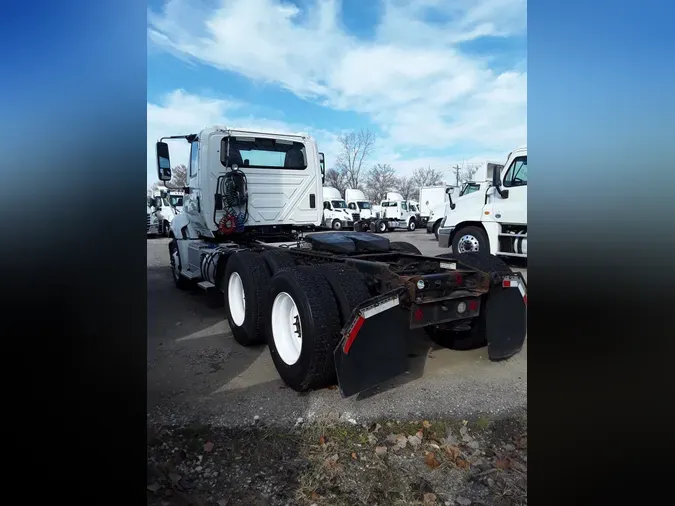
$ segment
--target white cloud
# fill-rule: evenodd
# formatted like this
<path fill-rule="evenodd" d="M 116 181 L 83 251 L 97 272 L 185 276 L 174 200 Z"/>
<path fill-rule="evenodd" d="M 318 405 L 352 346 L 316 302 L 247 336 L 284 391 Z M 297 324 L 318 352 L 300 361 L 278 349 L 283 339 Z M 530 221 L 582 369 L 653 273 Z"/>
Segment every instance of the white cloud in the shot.
<path fill-rule="evenodd" d="M 461 150 L 470 145 L 479 153 L 505 153 L 526 141 L 526 73 L 514 71 L 499 74 L 491 69 L 488 59 L 468 56 L 458 48 L 457 43 L 488 35 L 501 36 L 524 33 L 526 23 L 525 0 L 422 0 L 415 2 L 387 0 L 373 40 L 362 40 L 346 32 L 340 21 L 341 3 L 337 0 L 323 0 L 310 5 L 301 15 L 297 7 L 277 0 L 218 0 L 216 6 L 195 0 L 169 0 L 162 12 L 149 14 L 149 36 L 151 43 L 176 55 L 221 69 L 236 72 L 258 82 L 274 83 L 301 97 L 333 108 L 366 114 L 384 133 L 378 151 L 396 156 L 396 147 Z M 241 120 L 234 103 L 202 99 L 208 104 L 192 113 L 179 113 L 195 118 L 203 111 L 199 126 L 203 127 L 219 119 Z M 427 21 L 430 10 L 444 20 L 441 24 Z M 169 100 L 165 106 L 178 107 Z"/>

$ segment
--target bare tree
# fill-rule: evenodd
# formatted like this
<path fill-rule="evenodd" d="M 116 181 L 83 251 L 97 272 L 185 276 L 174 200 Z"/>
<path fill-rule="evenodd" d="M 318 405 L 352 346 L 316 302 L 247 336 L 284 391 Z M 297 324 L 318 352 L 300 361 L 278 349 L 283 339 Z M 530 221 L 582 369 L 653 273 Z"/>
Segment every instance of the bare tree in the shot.
<path fill-rule="evenodd" d="M 415 181 L 413 177 L 407 177 L 403 176 L 403 177 L 398 178 L 396 189 L 402 195 L 404 200 L 413 199 L 417 197 L 414 195 L 419 193 L 419 187 L 416 187 Z"/>
<path fill-rule="evenodd" d="M 442 185 L 443 183 L 443 173 L 435 169 L 430 167 L 426 168 L 419 168 L 414 170 L 412 177 L 416 185 L 420 187 Z"/>
<path fill-rule="evenodd" d="M 186 165 L 180 164 L 172 169 L 172 180 L 167 184 L 167 188 L 174 189 L 182 189 L 188 185 L 188 171 Z"/>
<path fill-rule="evenodd" d="M 461 166 L 457 164 L 452 168 L 455 178 L 455 182 L 458 188 L 463 182 L 471 181 L 478 170 L 482 164 L 470 163 L 466 163 L 462 162 Z"/>
<path fill-rule="evenodd" d="M 344 192 L 347 187 L 347 182 L 345 173 L 337 170 L 333 168 L 326 170 L 325 181 L 326 186 L 335 188 L 339 191 L 341 195 L 344 195 Z"/>
<path fill-rule="evenodd" d="M 415 199 L 419 199 L 419 191 L 421 187 L 434 186 L 443 184 L 443 173 L 430 167 L 426 168 L 419 168 L 414 170 L 411 179 L 413 188 L 409 197 L 407 198 Z"/>
<path fill-rule="evenodd" d="M 462 183 L 473 180 L 473 178 L 476 173 L 481 166 L 481 164 L 477 164 L 463 164 L 461 175 L 461 181 Z"/>
<path fill-rule="evenodd" d="M 366 185 L 365 193 L 370 201 L 377 205 L 381 201 L 386 199 L 386 193 L 397 187 L 398 182 L 393 168 L 388 164 L 376 164 L 367 171 L 365 179 Z"/>
<path fill-rule="evenodd" d="M 339 172 L 344 175 L 348 188 L 358 189 L 363 181 L 362 173 L 364 168 L 364 163 L 373 152 L 375 141 L 375 134 L 369 130 L 362 130 L 358 132 L 352 132 L 340 136 L 339 141 L 341 145 L 341 150 L 337 158 L 334 168 Z"/>

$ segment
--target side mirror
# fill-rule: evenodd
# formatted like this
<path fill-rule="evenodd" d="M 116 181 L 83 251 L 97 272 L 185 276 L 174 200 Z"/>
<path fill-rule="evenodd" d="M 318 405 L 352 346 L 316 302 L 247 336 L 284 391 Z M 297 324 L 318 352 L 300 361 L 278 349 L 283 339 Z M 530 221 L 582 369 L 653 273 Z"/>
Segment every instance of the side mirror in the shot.
<path fill-rule="evenodd" d="M 507 189 L 502 190 L 501 188 L 502 182 L 500 176 L 500 169 L 495 168 L 492 174 L 492 183 L 495 188 L 495 191 L 499 194 L 501 198 L 505 199 L 508 198 L 509 190 Z"/>
<path fill-rule="evenodd" d="M 325 181 L 325 158 L 324 153 L 319 153 L 319 159 L 320 167 L 322 178 L 322 185 Z"/>
<path fill-rule="evenodd" d="M 168 144 L 160 141 L 156 143 L 156 153 L 157 161 L 158 179 L 161 181 L 170 181 L 172 177 L 169 150 Z"/>

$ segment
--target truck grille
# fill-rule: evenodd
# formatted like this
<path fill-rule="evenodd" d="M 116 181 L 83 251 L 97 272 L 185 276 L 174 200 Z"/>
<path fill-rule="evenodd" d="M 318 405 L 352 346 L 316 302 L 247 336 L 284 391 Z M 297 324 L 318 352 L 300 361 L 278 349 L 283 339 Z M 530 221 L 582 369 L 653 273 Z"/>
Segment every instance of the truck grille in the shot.
<path fill-rule="evenodd" d="M 150 219 L 150 215 L 148 212 L 146 219 L 146 231 L 149 230 L 150 226 L 151 218 Z"/>
<path fill-rule="evenodd" d="M 359 221 L 360 217 L 360 213 L 352 213 L 352 217 L 354 222 Z"/>

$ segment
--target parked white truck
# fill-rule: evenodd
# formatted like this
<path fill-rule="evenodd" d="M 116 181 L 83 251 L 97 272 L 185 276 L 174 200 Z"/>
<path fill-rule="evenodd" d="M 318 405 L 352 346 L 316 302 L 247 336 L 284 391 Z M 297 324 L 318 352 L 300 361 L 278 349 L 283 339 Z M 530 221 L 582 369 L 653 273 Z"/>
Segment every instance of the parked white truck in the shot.
<path fill-rule="evenodd" d="M 334 230 L 340 230 L 344 228 L 353 228 L 354 224 L 359 218 L 357 213 L 353 213 L 348 209 L 346 201 L 342 197 L 337 189 L 332 187 L 322 187 L 323 197 L 323 217 L 322 226 L 325 228 L 330 228 Z"/>
<path fill-rule="evenodd" d="M 345 189 L 345 198 L 348 208 L 352 214 L 356 214 L 358 216 L 354 220 L 363 219 L 368 220 L 369 219 L 378 217 L 371 203 L 367 198 L 362 190 L 356 189 Z"/>
<path fill-rule="evenodd" d="M 377 233 L 383 233 L 395 230 L 400 224 L 397 218 L 389 217 L 385 217 L 381 210 L 381 207 L 373 205 L 368 201 L 365 195 L 361 190 L 355 189 L 346 189 L 345 194 L 349 209 L 353 214 L 354 221 L 354 231 L 369 231 Z"/>
<path fill-rule="evenodd" d="M 515 273 L 500 259 L 488 256 L 450 253 L 426 258 L 409 242 L 391 242 L 381 235 L 343 231 L 302 235 L 306 227 L 317 227 L 323 222 L 322 196 L 323 162 L 314 140 L 307 135 L 263 133 L 215 127 L 193 134 L 165 137 L 156 144 L 158 175 L 163 182 L 172 179 L 169 146 L 163 139 L 182 139 L 190 144 L 189 179 L 182 212 L 171 223 L 169 248 L 170 271 L 177 288 L 185 290 L 195 286 L 224 295 L 224 314 L 235 341 L 244 346 L 266 343 L 276 370 L 285 383 L 296 391 L 314 390 L 337 383 L 344 397 L 359 393 L 408 370 L 410 329 L 423 328 L 435 341 L 458 350 L 486 346 L 490 360 L 508 359 L 522 348 L 526 333 L 526 285 L 521 273 Z"/>
<path fill-rule="evenodd" d="M 438 232 L 439 247 L 451 247 L 454 253 L 485 252 L 498 256 L 527 257 L 527 146 L 513 150 L 508 156 L 505 164 L 489 164 L 491 181 L 475 181 L 465 184 L 458 199 L 451 196 Z"/>
<path fill-rule="evenodd" d="M 178 192 L 171 192 L 165 187 L 161 187 L 152 191 L 151 196 L 148 197 L 148 201 L 147 234 L 168 236 L 171 222 L 180 211 L 173 203 L 180 202 L 182 208 L 182 195 Z"/>
<path fill-rule="evenodd" d="M 396 192 L 387 192 L 387 199 L 380 203 L 382 216 L 384 218 L 398 221 L 397 227 L 393 227 L 389 230 L 396 228 L 405 228 L 410 231 L 414 231 L 417 227 L 418 223 L 418 219 L 416 207 L 413 202 L 411 209 L 409 201 L 405 200 L 401 194 Z"/>

